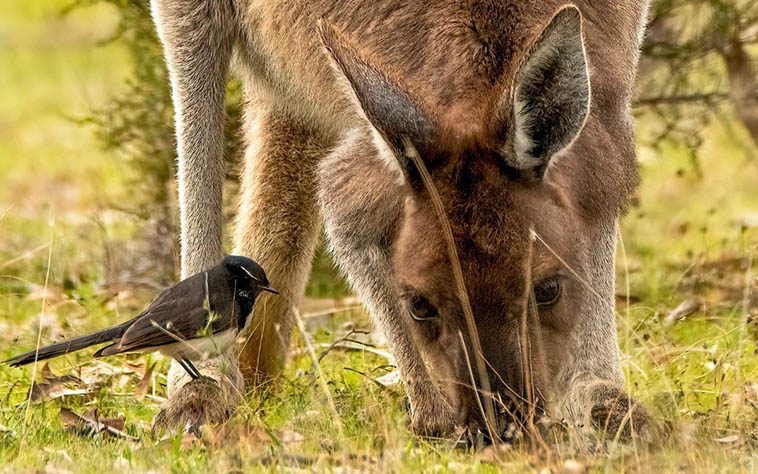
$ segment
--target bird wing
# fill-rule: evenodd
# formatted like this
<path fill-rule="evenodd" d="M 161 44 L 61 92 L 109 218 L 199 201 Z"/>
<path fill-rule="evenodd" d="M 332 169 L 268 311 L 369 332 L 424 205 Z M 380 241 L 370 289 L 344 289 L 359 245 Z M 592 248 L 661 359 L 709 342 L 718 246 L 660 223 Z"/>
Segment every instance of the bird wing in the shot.
<path fill-rule="evenodd" d="M 232 326 L 234 319 L 228 310 L 220 313 L 211 312 L 208 294 L 209 290 L 204 272 L 189 278 L 163 292 L 138 316 L 116 344 L 106 352 L 110 354 L 133 351 L 149 347 L 155 347 L 210 335 Z"/>
<path fill-rule="evenodd" d="M 117 344 L 107 351 L 108 354 L 135 351 L 142 349 L 161 346 L 189 340 L 208 335 L 215 332 L 211 321 L 209 325 L 209 311 L 203 308 L 196 308 L 179 316 L 174 313 L 161 313 L 145 315 L 128 329 Z"/>

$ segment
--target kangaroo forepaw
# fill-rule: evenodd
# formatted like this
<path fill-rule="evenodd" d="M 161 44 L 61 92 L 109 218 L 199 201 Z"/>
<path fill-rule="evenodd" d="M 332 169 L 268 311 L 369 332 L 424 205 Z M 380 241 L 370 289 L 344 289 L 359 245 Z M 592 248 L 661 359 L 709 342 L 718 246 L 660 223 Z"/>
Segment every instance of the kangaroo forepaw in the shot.
<path fill-rule="evenodd" d="M 613 438 L 628 439 L 632 437 L 648 437 L 653 428 L 650 416 L 645 408 L 633 399 L 620 392 L 617 396 L 607 398 L 596 403 L 591 407 L 591 420 L 594 426 L 605 433 L 609 437 Z"/>
<path fill-rule="evenodd" d="M 412 412 L 411 419 L 411 429 L 419 436 L 434 438 L 448 438 L 453 436 L 456 430 L 457 420 L 457 416 L 454 410 L 446 400 L 424 400 L 416 406 Z"/>
<path fill-rule="evenodd" d="M 234 413 L 236 406 L 234 402 L 227 399 L 219 383 L 210 377 L 202 376 L 187 383 L 176 392 L 169 400 L 166 405 L 155 418 L 152 430 L 154 434 L 169 430 L 186 428 L 196 432 L 201 425 L 223 423 L 229 419 Z"/>

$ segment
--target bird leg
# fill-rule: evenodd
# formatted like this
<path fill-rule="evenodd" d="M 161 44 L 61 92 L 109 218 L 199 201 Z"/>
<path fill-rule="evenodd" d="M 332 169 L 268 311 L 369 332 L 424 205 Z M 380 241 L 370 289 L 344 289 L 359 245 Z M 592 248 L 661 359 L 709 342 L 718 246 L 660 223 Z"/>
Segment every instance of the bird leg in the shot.
<path fill-rule="evenodd" d="M 201 374 L 191 361 L 185 357 L 181 359 L 176 359 L 179 364 L 187 373 L 194 381 L 200 378 Z"/>
<path fill-rule="evenodd" d="M 202 375 L 198 369 L 196 367 L 191 360 L 185 357 L 184 359 L 184 363 L 195 373 L 196 377 L 192 377 L 195 379 L 202 377 Z"/>

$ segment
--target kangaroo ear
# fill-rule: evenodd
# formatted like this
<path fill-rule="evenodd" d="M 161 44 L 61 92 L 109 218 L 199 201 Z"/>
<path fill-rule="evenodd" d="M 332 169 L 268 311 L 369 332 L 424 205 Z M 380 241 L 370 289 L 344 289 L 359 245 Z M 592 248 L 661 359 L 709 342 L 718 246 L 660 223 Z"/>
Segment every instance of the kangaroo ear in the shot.
<path fill-rule="evenodd" d="M 401 159 L 401 164 L 405 165 L 402 151 L 404 138 L 408 137 L 421 151 L 433 143 L 436 133 L 436 128 L 431 118 L 397 81 L 393 80 L 390 76 L 364 58 L 345 36 L 321 20 L 318 24 L 320 38 L 328 53 L 338 74 L 348 86 L 349 94 L 354 97 L 360 110 L 390 147 L 396 158 Z"/>
<path fill-rule="evenodd" d="M 510 165 L 521 170 L 533 169 L 537 176 L 541 176 L 550 160 L 554 155 L 570 145 L 582 130 L 589 112 L 590 102 L 590 81 L 582 31 L 582 15 L 575 6 L 569 5 L 558 11 L 530 49 L 516 76 L 512 105 L 513 123 L 511 138 L 512 149 L 506 155 Z"/>

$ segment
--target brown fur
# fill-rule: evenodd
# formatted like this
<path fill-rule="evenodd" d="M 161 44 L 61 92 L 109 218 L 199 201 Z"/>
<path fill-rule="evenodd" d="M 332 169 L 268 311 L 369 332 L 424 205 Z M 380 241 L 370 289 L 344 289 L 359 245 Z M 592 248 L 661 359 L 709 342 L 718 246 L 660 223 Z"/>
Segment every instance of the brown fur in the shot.
<path fill-rule="evenodd" d="M 215 21 L 203 23 L 210 37 L 226 39 L 235 46 L 236 68 L 245 82 L 248 104 L 248 140 L 235 249 L 258 260 L 285 297 L 259 303 L 239 359 L 249 375 L 275 376 L 287 350 L 292 324 L 291 304 L 297 305 L 303 292 L 318 231 L 317 197 L 336 258 L 386 334 L 411 400 L 414 427 L 422 431 L 447 432 L 455 425 L 479 419 L 459 338 L 467 338 L 438 224 L 415 171 L 404 159 L 399 137 L 409 134 L 434 177 L 452 225 L 493 386 L 504 398 L 522 390 L 516 320 L 528 307 L 529 289 L 546 277 L 562 273 L 565 283 L 560 303 L 532 318 L 530 329 L 537 387 L 544 401 L 580 418 L 590 415 L 585 395 L 577 395 L 581 384 L 616 388 L 621 381 L 613 318 L 613 253 L 616 220 L 627 204 L 637 181 L 630 103 L 647 0 L 578 1 L 592 93 L 589 116 L 580 135 L 568 147 L 538 167 L 514 168 L 516 133 L 514 90 L 524 78 L 519 75 L 540 50 L 543 33 L 559 12 L 570 14 L 563 0 L 490 1 L 374 0 L 232 0 L 232 10 L 201 0 L 154 0 L 156 12 L 198 10 L 201 4 L 215 11 Z M 203 237 L 214 234 L 215 220 L 193 217 L 208 215 L 201 204 L 204 191 L 196 186 L 184 190 L 182 227 L 185 273 L 200 270 L 211 258 L 192 260 L 192 255 L 216 256 L 220 243 Z M 172 24 L 178 17 L 156 14 L 172 70 L 178 117 L 212 99 L 209 94 L 178 86 L 205 72 L 182 73 L 182 51 L 192 51 L 192 36 Z M 208 181 L 212 191 L 220 178 L 201 161 L 219 159 L 215 149 L 198 158 L 180 145 L 188 182 Z M 410 293 L 423 293 L 442 315 L 433 322 L 413 322 L 405 305 Z M 212 71 L 222 70 L 227 58 L 205 53 Z M 182 144 L 211 139 L 188 131 Z M 540 236 L 529 255 L 531 228 Z M 531 261 L 533 280 L 525 281 L 524 267 Z M 569 87 L 583 78 L 567 77 Z"/>

